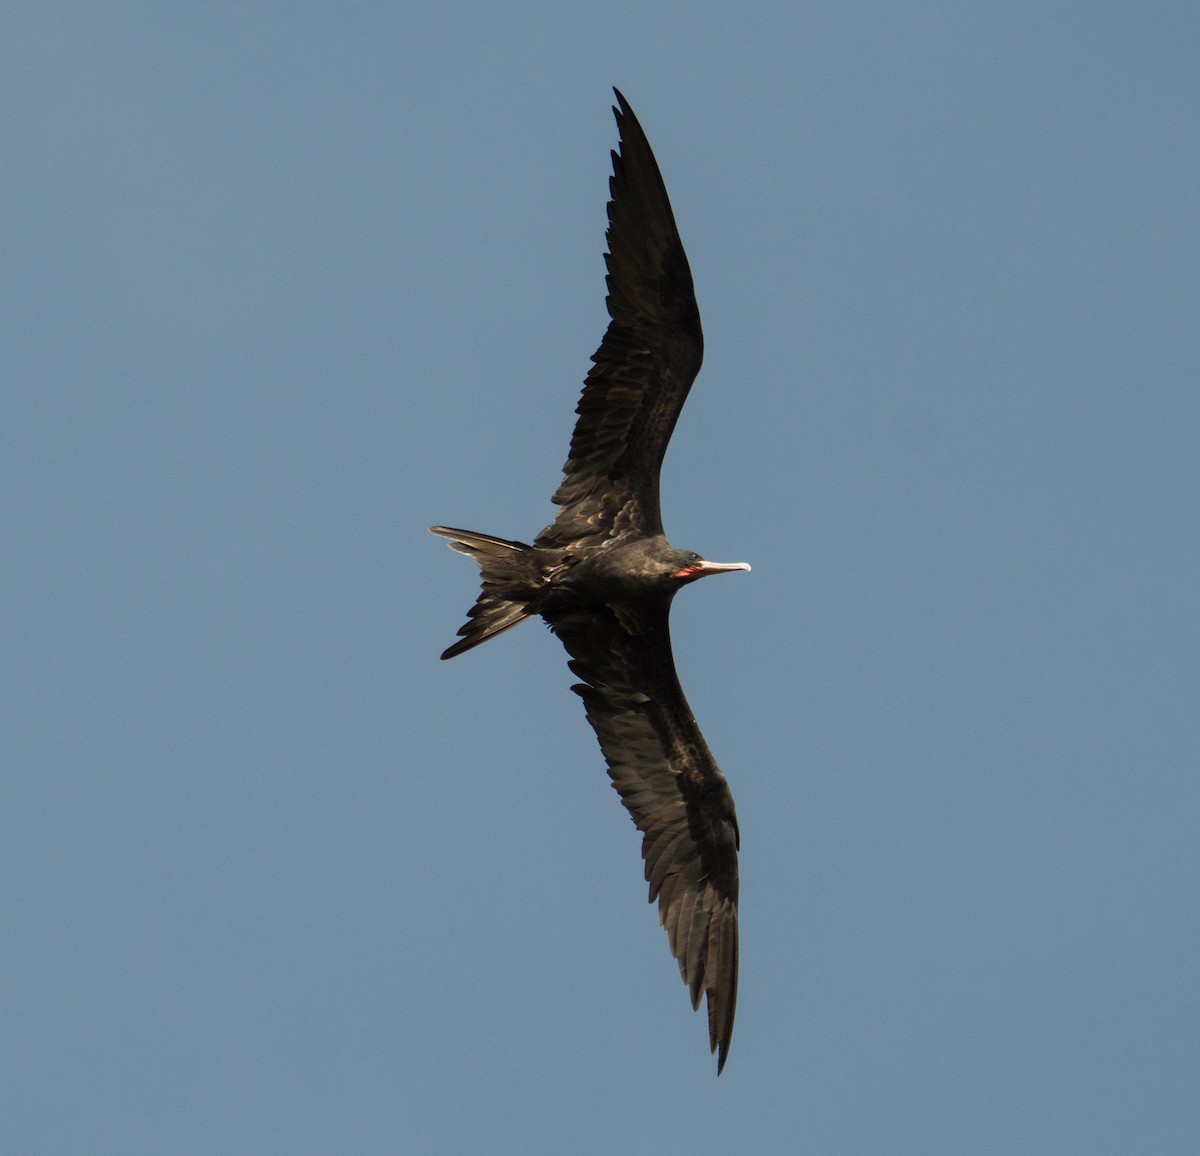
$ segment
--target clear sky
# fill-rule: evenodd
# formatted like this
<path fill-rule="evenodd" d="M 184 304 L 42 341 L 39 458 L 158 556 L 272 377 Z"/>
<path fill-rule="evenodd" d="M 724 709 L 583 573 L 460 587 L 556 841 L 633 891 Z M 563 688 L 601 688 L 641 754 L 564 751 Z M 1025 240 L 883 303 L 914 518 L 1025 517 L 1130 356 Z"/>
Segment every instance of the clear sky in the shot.
<path fill-rule="evenodd" d="M 1200 1131 L 1200 148 L 1200 7 L 1192 3 L 782 3 L 100 4 L 15 1 L 0 8 L 2 727 L 0 820 L 0 1150 L 15 1154 L 452 1153 L 1193 1154 Z M 448 664 L 437 661 L 476 594 L 475 569 L 424 530 L 433 521 L 528 539 L 548 521 L 581 381 L 604 327 L 602 254 L 614 83 L 629 97 L 658 153 L 696 279 L 708 356 L 665 463 L 664 517 L 675 544 L 755 568 L 684 590 L 672 620 L 682 683 L 737 797 L 742 834 L 742 987 L 733 1047 L 721 1080 L 644 891 L 637 835 L 610 786 L 557 641 L 532 623 Z"/>

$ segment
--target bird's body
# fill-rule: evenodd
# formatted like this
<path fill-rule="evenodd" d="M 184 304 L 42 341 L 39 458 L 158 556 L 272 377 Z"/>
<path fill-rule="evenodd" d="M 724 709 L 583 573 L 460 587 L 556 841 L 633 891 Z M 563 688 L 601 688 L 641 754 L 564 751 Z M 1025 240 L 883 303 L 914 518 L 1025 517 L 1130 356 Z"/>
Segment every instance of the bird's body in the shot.
<path fill-rule="evenodd" d="M 663 532 L 658 500 L 660 468 L 668 440 L 702 360 L 703 342 L 691 275 L 656 162 L 637 119 L 618 91 L 621 152 L 613 154 L 608 240 L 608 308 L 612 319 L 585 383 L 564 478 L 553 498 L 560 512 L 531 545 L 448 527 L 430 528 L 480 565 L 483 588 L 458 641 L 441 656 L 450 659 L 531 616 L 542 616 L 568 650 L 589 720 L 596 732 L 614 785 L 642 834 L 647 881 L 694 1006 L 707 994 L 711 1047 L 718 1052 L 718 1072 L 725 1063 L 733 1025 L 737 983 L 738 827 L 731 793 L 697 726 L 676 677 L 668 628 L 670 603 L 680 587 L 707 574 L 750 568 L 743 563 L 717 564 L 670 546 Z"/>

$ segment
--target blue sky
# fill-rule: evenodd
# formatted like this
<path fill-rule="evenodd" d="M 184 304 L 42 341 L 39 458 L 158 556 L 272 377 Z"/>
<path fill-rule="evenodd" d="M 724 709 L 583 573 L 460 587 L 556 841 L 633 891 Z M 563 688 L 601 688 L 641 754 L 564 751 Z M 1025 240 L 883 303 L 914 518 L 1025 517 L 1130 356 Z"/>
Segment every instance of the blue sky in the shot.
<path fill-rule="evenodd" d="M 1200 632 L 1200 389 L 1200 11 L 1190 4 L 660 4 L 6 4 L 0 16 L 4 338 L 0 350 L 4 643 L 0 856 L 0 1140 L 13 1153 L 1079 1153 L 1192 1153 L 1200 1124 Z M 645 895 L 636 833 L 611 789 L 556 641 L 531 624 L 449 664 L 437 662 L 475 595 L 474 568 L 424 531 L 431 521 L 528 538 L 548 520 L 584 371 L 605 325 L 601 259 L 615 83 L 627 94 L 657 151 L 695 275 L 707 358 L 665 463 L 664 518 L 674 543 L 755 570 L 685 590 L 672 618 L 680 677 L 737 798 L 742 834 L 742 979 L 737 1028 L 721 1080 Z"/>

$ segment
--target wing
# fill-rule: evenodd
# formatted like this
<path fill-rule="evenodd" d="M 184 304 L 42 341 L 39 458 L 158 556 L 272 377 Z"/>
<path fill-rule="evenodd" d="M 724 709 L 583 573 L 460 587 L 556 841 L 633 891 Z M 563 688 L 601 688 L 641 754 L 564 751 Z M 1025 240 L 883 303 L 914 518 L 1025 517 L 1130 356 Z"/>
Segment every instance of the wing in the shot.
<path fill-rule="evenodd" d="M 659 475 L 667 443 L 702 361 L 703 339 L 691 274 L 659 169 L 641 126 L 619 91 L 614 90 L 620 108 L 614 110 L 620 133 L 620 153 L 614 152 L 608 211 L 607 307 L 612 320 L 596 353 L 577 408 L 578 417 L 562 482 L 552 500 L 563 508 L 535 544 L 554 547 L 593 543 L 631 531 L 645 536 L 663 532 L 659 506 Z"/>
<path fill-rule="evenodd" d="M 667 606 L 648 614 L 591 605 L 545 615 L 572 657 L 570 668 L 584 681 L 573 688 L 584 699 L 588 719 L 596 732 L 614 785 L 643 837 L 642 849 L 650 902 L 659 901 L 659 916 L 695 1009 L 703 992 L 707 997 L 710 1045 L 718 1054 L 718 1074 L 725 1064 L 734 1022 L 738 966 L 738 828 L 731 792 L 698 727 L 679 685 L 671 653 Z"/>

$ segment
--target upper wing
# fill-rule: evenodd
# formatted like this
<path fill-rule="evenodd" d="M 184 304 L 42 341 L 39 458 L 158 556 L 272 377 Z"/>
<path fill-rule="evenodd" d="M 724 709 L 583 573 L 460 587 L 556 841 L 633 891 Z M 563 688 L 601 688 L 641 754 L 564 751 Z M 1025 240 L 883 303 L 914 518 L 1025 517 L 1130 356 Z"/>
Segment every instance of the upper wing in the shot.
<path fill-rule="evenodd" d="M 592 605 L 545 615 L 571 655 L 570 668 L 584 681 L 573 688 L 584 700 L 589 720 L 596 732 L 614 785 L 643 836 L 642 850 L 650 901 L 658 900 L 660 917 L 695 1009 L 703 991 L 707 996 L 710 1044 L 718 1053 L 718 1074 L 725 1063 L 733 1027 L 738 974 L 738 828 L 731 791 L 708 748 L 679 685 L 671 653 L 667 607 L 645 614 Z"/>
<path fill-rule="evenodd" d="M 620 108 L 614 110 L 620 133 L 620 153 L 614 152 L 608 211 L 607 305 L 611 321 L 585 381 L 564 478 L 552 500 L 563 508 L 535 542 L 540 546 L 561 546 L 613 537 L 630 528 L 644 536 L 662 532 L 659 504 L 659 475 L 665 449 L 687 395 L 702 363 L 703 339 L 691 274 L 659 169 L 642 128 L 620 92 L 614 89 Z"/>

